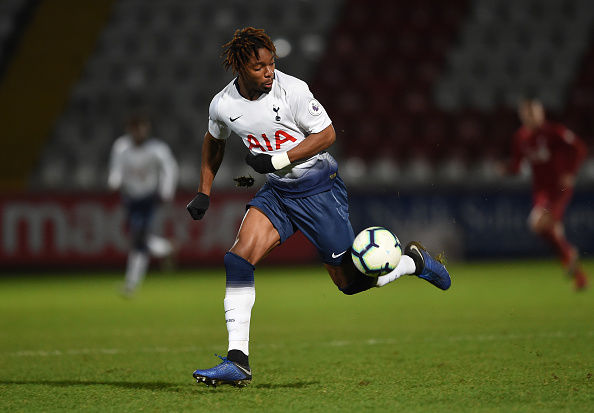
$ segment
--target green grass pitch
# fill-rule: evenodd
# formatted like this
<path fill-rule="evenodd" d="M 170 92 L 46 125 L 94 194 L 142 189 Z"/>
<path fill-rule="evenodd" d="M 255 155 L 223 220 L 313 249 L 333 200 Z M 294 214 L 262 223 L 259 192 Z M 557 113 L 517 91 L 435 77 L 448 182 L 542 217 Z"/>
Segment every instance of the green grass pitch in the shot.
<path fill-rule="evenodd" d="M 417 277 L 405 277 L 383 288 L 348 297 L 338 292 L 321 266 L 298 268 L 260 267 L 256 272 L 257 298 L 252 317 L 250 360 L 254 376 L 253 384 L 241 389 L 225 386 L 214 388 L 195 383 L 190 374 L 197 368 L 210 368 L 219 362 L 214 353 L 226 355 L 227 337 L 222 306 L 225 279 L 223 269 L 150 273 L 136 298 L 128 301 L 117 296 L 115 286 L 121 279 L 121 274 L 21 275 L 0 278 L 0 412 L 127 412 L 138 411 L 163 412 L 361 412 L 594 412 L 594 290 L 575 294 L 555 260 L 456 263 L 449 266 L 453 281 L 451 290 L 443 292 Z M 590 274 L 594 274 L 594 261 L 584 262 Z"/>

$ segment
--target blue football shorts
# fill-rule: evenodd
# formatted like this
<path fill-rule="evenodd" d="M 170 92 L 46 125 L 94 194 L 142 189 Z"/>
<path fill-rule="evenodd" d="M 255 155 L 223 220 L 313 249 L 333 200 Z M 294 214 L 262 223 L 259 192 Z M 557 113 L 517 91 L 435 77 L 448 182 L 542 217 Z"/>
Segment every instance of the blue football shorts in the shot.
<path fill-rule="evenodd" d="M 332 265 L 339 265 L 343 258 L 350 255 L 350 249 L 355 236 L 349 219 L 347 189 L 338 174 L 334 179 L 334 183 L 331 189 L 320 193 L 301 198 L 291 198 L 285 197 L 266 182 L 247 206 L 258 207 L 270 220 L 279 233 L 281 244 L 285 241 L 299 229 L 317 249 L 323 262 Z"/>
<path fill-rule="evenodd" d="M 158 197 L 153 195 L 137 199 L 131 199 L 127 198 L 122 201 L 127 210 L 127 229 L 132 239 L 133 246 L 137 249 L 142 250 L 146 250 L 146 237 L 150 230 L 158 203 Z"/>

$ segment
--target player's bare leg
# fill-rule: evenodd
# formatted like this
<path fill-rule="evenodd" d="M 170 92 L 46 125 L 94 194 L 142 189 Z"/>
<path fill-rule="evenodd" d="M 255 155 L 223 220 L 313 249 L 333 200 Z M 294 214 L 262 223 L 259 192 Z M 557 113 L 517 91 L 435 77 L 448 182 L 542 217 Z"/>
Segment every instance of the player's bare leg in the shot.
<path fill-rule="evenodd" d="M 577 258 L 577 251 L 568 241 L 565 236 L 562 222 L 556 221 L 546 209 L 538 206 L 533 208 L 528 219 L 528 223 L 531 231 L 547 242 L 554 250 L 559 257 L 563 265 L 568 271 L 576 264 Z"/>
<path fill-rule="evenodd" d="M 575 290 L 580 291 L 586 289 L 588 285 L 588 279 L 584 270 L 579 261 L 579 254 L 577 249 L 566 239 L 563 223 L 552 216 L 546 208 L 536 207 L 531 212 L 528 221 L 530 229 L 537 235 L 549 243 L 559 257 L 563 266 L 567 273 L 573 280 Z"/>
<path fill-rule="evenodd" d="M 332 280 L 336 286 L 340 289 L 346 288 L 356 280 L 361 273 L 360 273 L 353 263 L 352 260 L 348 254 L 344 254 L 347 256 L 342 260 L 341 265 L 337 266 L 336 265 L 324 264 Z"/>
<path fill-rule="evenodd" d="M 280 235 L 267 216 L 257 208 L 251 206 L 244 216 L 238 234 L 234 243 L 229 251 L 240 256 L 248 261 L 254 266 L 262 259 L 270 253 L 274 248 L 280 244 Z"/>

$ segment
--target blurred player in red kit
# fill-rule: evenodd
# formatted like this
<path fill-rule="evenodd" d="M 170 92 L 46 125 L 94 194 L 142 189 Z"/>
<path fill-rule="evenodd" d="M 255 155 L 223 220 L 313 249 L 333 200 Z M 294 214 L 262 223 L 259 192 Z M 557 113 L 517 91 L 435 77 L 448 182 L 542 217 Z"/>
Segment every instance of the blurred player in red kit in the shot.
<path fill-rule="evenodd" d="M 563 125 L 549 121 L 545 118 L 545 109 L 538 99 L 525 99 L 519 103 L 518 114 L 522 125 L 514 134 L 510 161 L 504 169 L 504 173 L 513 174 L 519 173 L 523 160 L 530 164 L 532 175 L 533 206 L 528 219 L 530 229 L 552 246 L 569 275 L 573 278 L 574 286 L 577 291 L 585 289 L 588 283 L 587 276 L 578 261 L 578 250 L 566 239 L 563 220 L 566 209 L 573 195 L 576 178 L 580 168 L 587 155 L 587 147 L 584 141 Z"/>

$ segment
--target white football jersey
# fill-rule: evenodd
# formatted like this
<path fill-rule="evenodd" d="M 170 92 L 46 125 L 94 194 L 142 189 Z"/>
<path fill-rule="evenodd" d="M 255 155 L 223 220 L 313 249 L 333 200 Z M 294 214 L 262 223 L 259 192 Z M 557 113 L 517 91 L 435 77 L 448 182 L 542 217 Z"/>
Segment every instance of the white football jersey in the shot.
<path fill-rule="evenodd" d="M 227 139 L 233 132 L 240 137 L 247 148 L 254 154 L 263 153 L 271 155 L 286 152 L 314 133 L 319 133 L 329 126 L 332 122 L 322 105 L 316 100 L 305 82 L 275 69 L 275 75 L 271 92 L 262 94 L 256 101 L 246 100 L 239 92 L 236 78 L 212 99 L 209 109 L 209 124 L 208 129 L 211 135 L 217 139 Z M 328 153 L 324 152 L 308 159 L 294 163 L 283 169 L 272 174 L 268 174 L 268 179 L 274 186 L 297 188 L 294 192 L 302 195 L 305 188 L 296 181 L 315 165 L 318 169 L 322 169 L 319 164 L 321 162 L 331 169 L 337 169 L 336 162 Z M 319 185 L 316 181 L 312 185 Z"/>
<path fill-rule="evenodd" d="M 179 171 L 178 165 L 168 145 L 163 141 L 153 138 L 148 139 L 141 145 L 135 145 L 132 137 L 126 134 L 116 139 L 111 149 L 110 166 L 108 184 L 114 190 L 118 189 L 126 196 L 137 199 L 154 194 L 159 194 L 163 200 L 171 200 L 175 193 Z"/>
<path fill-rule="evenodd" d="M 241 96 L 238 90 L 237 79 L 233 80 L 219 93 L 212 100 L 209 110 L 209 131 L 216 139 L 227 139 L 232 131 L 242 138 L 245 145 L 254 153 L 263 153 L 274 154 L 288 151 L 312 133 L 318 133 L 331 124 L 331 120 L 319 102 L 315 100 L 306 83 L 294 77 L 275 70 L 275 76 L 271 92 L 262 94 L 255 102 L 248 100 Z"/>

